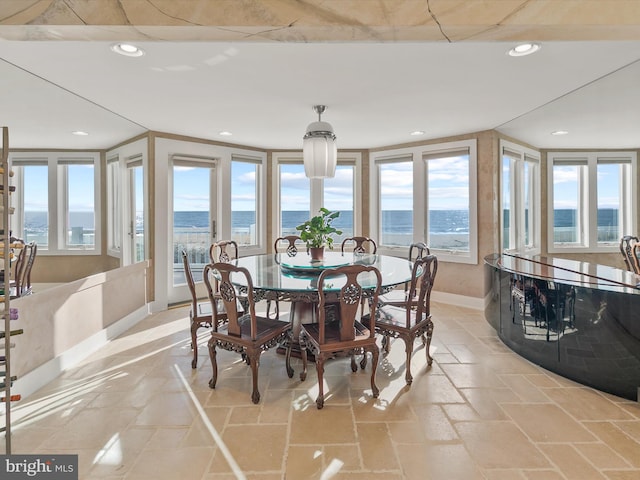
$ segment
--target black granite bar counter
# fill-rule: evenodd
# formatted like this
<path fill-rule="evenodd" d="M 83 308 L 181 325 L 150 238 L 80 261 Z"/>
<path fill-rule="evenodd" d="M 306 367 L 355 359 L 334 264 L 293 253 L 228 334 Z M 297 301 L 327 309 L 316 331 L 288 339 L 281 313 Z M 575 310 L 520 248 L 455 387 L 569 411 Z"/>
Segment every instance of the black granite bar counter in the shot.
<path fill-rule="evenodd" d="M 640 385 L 640 278 L 633 273 L 607 266 L 550 257 L 495 254 L 484 257 L 489 299 L 485 312 L 486 320 L 493 326 L 504 343 L 518 354 L 547 369 L 572 380 L 621 397 L 637 401 Z"/>

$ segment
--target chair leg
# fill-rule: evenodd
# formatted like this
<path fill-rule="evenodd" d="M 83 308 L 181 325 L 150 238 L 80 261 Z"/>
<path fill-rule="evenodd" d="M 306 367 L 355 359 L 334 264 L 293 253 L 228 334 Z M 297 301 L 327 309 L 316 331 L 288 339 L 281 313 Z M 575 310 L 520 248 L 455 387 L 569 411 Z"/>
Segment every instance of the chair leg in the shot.
<path fill-rule="evenodd" d="M 210 358 L 212 366 L 212 377 L 209 383 L 209 387 L 214 390 L 216 385 L 217 379 L 217 362 L 216 358 L 217 354 L 215 344 L 213 341 L 209 341 L 209 350 Z"/>
<path fill-rule="evenodd" d="M 324 387 L 323 383 L 324 363 L 324 358 L 323 354 L 318 353 L 316 356 L 316 366 L 318 381 L 318 387 L 319 391 L 318 396 L 316 400 L 317 409 L 322 409 L 324 404 Z"/>
<path fill-rule="evenodd" d="M 275 319 L 279 319 L 279 304 L 278 300 L 274 300 L 274 305 Z M 271 300 L 267 300 L 267 304 L 266 315 L 267 318 L 271 318 L 270 314 L 271 306 Z"/>
<path fill-rule="evenodd" d="M 374 398 L 378 398 L 379 394 L 379 390 L 375 382 L 375 376 L 377 368 L 379 357 L 379 352 L 377 346 L 373 345 L 371 349 L 372 355 L 372 367 L 371 382 L 372 394 Z M 366 350 L 365 353 L 366 356 Z"/>
<path fill-rule="evenodd" d="M 411 385 L 413 378 L 411 372 L 411 363 L 413 348 L 414 338 L 410 336 L 403 336 L 402 339 L 404 340 L 405 344 L 406 361 L 405 368 L 405 380 L 407 385 Z"/>
<path fill-rule="evenodd" d="M 430 345 L 432 340 L 432 336 L 434 327 L 433 321 L 429 320 L 428 327 L 426 334 L 425 351 L 426 351 L 427 365 L 431 366 L 433 362 L 433 359 L 430 353 Z M 424 334 L 423 337 L 424 339 Z"/>
<path fill-rule="evenodd" d="M 191 365 L 194 370 L 197 366 L 198 355 L 197 336 L 197 331 L 200 325 L 191 318 L 191 338 L 192 342 L 191 345 L 193 352 L 193 357 Z"/>
<path fill-rule="evenodd" d="M 361 358 L 360 365 L 360 366 L 363 371 L 366 367 L 367 361 L 366 349 L 363 353 L 362 360 Z"/>
<path fill-rule="evenodd" d="M 385 354 L 388 354 L 390 351 L 390 337 L 387 335 L 383 335 L 382 340 L 382 346 Z"/>
<path fill-rule="evenodd" d="M 291 366 L 291 362 L 290 362 L 293 340 L 291 332 L 289 332 L 287 340 L 286 339 L 287 344 L 286 348 L 285 361 L 286 371 L 289 378 L 293 378 L 294 371 L 292 367 Z"/>
<path fill-rule="evenodd" d="M 303 381 L 306 379 L 307 373 L 307 364 L 308 360 L 307 355 L 307 349 L 303 339 L 300 336 L 299 343 L 301 352 L 303 367 L 302 365 L 302 370 L 300 374 L 300 380 Z"/>
<path fill-rule="evenodd" d="M 260 399 L 260 394 L 258 388 L 258 375 L 259 363 L 261 351 L 259 350 L 250 350 L 247 355 L 249 359 L 250 363 L 250 367 L 252 371 L 252 402 L 255 404 L 259 403 Z"/>
<path fill-rule="evenodd" d="M 351 354 L 350 356 L 351 358 L 351 369 L 354 373 L 358 370 L 357 365 L 355 358 L 355 354 Z M 366 352 L 365 355 L 366 357 Z"/>

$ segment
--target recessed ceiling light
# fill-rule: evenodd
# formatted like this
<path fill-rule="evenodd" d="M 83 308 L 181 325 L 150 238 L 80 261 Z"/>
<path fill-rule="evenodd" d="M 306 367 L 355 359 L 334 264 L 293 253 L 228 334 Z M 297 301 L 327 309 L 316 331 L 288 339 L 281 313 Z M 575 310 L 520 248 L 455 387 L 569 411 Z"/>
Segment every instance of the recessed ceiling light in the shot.
<path fill-rule="evenodd" d="M 415 136 L 423 135 L 426 133 L 423 131 L 416 130 L 411 132 L 410 135 Z"/>
<path fill-rule="evenodd" d="M 80 131 L 79 130 L 71 132 L 74 135 L 81 136 L 85 136 L 89 135 L 89 133 L 84 131 Z"/>
<path fill-rule="evenodd" d="M 111 46 L 111 50 L 121 55 L 133 57 L 139 57 L 144 55 L 146 53 L 141 49 L 134 45 L 125 43 L 119 43 Z"/>
<path fill-rule="evenodd" d="M 231 132 L 227 131 L 223 131 L 219 132 L 219 135 L 224 136 L 231 136 L 232 134 Z"/>
<path fill-rule="evenodd" d="M 516 57 L 520 56 L 524 56 L 532 54 L 540 50 L 541 47 L 540 44 L 534 43 L 524 43 L 516 46 L 510 50 L 509 49 L 508 55 Z"/>
<path fill-rule="evenodd" d="M 556 131 L 551 132 L 551 135 L 557 136 L 566 135 L 570 132 L 563 130 L 558 130 Z"/>

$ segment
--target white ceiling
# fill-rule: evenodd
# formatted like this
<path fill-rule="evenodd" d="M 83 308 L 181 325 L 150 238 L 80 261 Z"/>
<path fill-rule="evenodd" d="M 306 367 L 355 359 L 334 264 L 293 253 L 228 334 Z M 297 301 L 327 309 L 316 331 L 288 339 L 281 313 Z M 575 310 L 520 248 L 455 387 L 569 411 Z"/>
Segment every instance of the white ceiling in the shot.
<path fill-rule="evenodd" d="M 9 127 L 11 148 L 62 148 L 67 149 L 108 148 L 145 131 L 152 130 L 271 149 L 299 149 L 306 126 L 317 118 L 311 108 L 315 103 L 329 106 L 322 118 L 334 126 L 340 148 L 371 148 L 493 129 L 540 148 L 619 148 L 640 147 L 640 42 L 548 42 L 533 56 L 514 58 L 506 54 L 512 43 L 493 42 L 481 43 L 282 43 L 158 42 L 138 43 L 147 53 L 139 58 L 122 57 L 110 51 L 111 42 L 35 41 L 0 41 L 0 123 Z M 75 129 L 90 132 L 86 138 L 70 135 Z M 550 136 L 550 131 L 569 130 L 568 136 Z M 409 135 L 414 130 L 426 131 L 422 138 Z M 230 138 L 218 135 L 224 129 L 233 133 Z"/>

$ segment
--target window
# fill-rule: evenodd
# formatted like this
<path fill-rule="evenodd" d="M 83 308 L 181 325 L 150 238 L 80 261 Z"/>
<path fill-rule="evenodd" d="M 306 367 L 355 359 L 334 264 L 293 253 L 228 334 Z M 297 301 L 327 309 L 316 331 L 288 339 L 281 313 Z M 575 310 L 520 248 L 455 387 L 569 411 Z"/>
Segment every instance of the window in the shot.
<path fill-rule="evenodd" d="M 261 158 L 253 159 L 248 157 L 232 156 L 231 173 L 231 239 L 237 242 L 239 246 L 256 246 L 259 242 L 259 230 L 258 226 L 259 216 L 257 201 L 258 196 L 259 174 L 262 162 Z"/>
<path fill-rule="evenodd" d="M 464 263 L 477 263 L 477 240 L 476 173 L 477 169 L 476 140 L 441 144 L 426 145 L 404 149 L 377 152 L 372 155 L 372 182 L 377 188 L 372 191 L 371 223 L 372 236 L 377 238 L 381 252 L 400 255 L 404 255 L 411 242 L 424 241 L 441 260 Z"/>
<path fill-rule="evenodd" d="M 128 180 L 128 190 L 127 194 L 128 212 L 127 217 L 129 221 L 128 233 L 129 245 L 129 263 L 135 263 L 143 261 L 146 257 L 145 250 L 146 228 L 144 168 L 142 156 L 143 155 L 139 154 L 126 158 L 126 168 Z"/>
<path fill-rule="evenodd" d="M 501 179 L 502 191 L 501 200 L 502 204 L 501 227 L 503 250 L 531 253 L 540 253 L 540 167 L 539 152 L 505 141 L 501 141 L 500 148 L 502 159 Z"/>
<path fill-rule="evenodd" d="M 172 285 L 181 285 L 186 283 L 183 266 L 182 251 L 186 251 L 192 265 L 192 270 L 196 276 L 209 261 L 209 247 L 218 240 L 217 235 L 218 226 L 216 214 L 217 182 L 217 169 L 218 159 L 187 155 L 173 154 L 172 159 L 173 205 L 172 259 L 171 272 L 173 281 Z"/>
<path fill-rule="evenodd" d="M 59 180 L 63 186 L 64 193 L 61 199 L 63 203 L 63 214 L 59 224 L 60 228 L 59 246 L 65 249 L 93 249 L 95 245 L 96 219 L 95 196 L 95 169 L 93 159 L 61 159 L 57 162 L 59 171 Z"/>
<path fill-rule="evenodd" d="M 16 198 L 16 210 L 23 213 L 17 218 L 15 236 L 21 236 L 27 241 L 35 240 L 42 254 L 100 254 L 100 247 L 99 174 L 99 153 L 44 153 L 38 158 L 31 158 L 15 153 L 11 159 L 16 175 L 16 181 L 19 186 Z"/>
<path fill-rule="evenodd" d="M 343 239 L 354 236 L 356 219 L 354 215 L 354 191 L 355 163 L 338 164 L 336 168 L 336 175 L 332 178 L 323 179 L 323 190 L 324 207 L 332 211 L 340 211 L 340 216 L 331 224 L 341 231 L 342 235 L 333 237 L 336 244 L 341 243 Z"/>
<path fill-rule="evenodd" d="M 430 249 L 456 252 L 469 253 L 470 245 L 470 192 L 469 175 L 470 169 L 469 148 L 425 152 L 423 156 L 426 166 L 426 203 L 427 207 L 426 218 L 426 242 Z"/>
<path fill-rule="evenodd" d="M 378 169 L 380 205 L 379 214 L 379 222 L 380 228 L 377 236 L 381 245 L 394 246 L 409 246 L 413 240 L 413 158 L 407 156 L 398 158 L 388 158 L 377 160 Z"/>
<path fill-rule="evenodd" d="M 107 159 L 107 230 L 108 250 L 111 255 L 115 256 L 119 256 L 122 248 L 122 220 L 121 216 L 122 208 L 122 199 L 120 175 L 119 164 L 119 158 L 117 155 Z"/>
<path fill-rule="evenodd" d="M 24 239 L 26 243 L 33 241 L 37 243 L 39 250 L 47 250 L 49 241 L 49 206 L 48 183 L 48 162 L 47 158 L 30 159 L 22 158 L 13 160 L 13 169 L 16 175 L 17 187 L 15 195 L 16 201 L 16 221 L 12 225 L 13 236 Z"/>
<path fill-rule="evenodd" d="M 310 204 L 311 200 L 310 189 L 310 180 L 305 176 L 303 163 L 292 163 L 288 162 L 279 164 L 279 204 L 280 208 L 278 236 L 283 236 L 297 234 L 295 227 L 307 220 L 310 216 Z"/>
<path fill-rule="evenodd" d="M 359 234 L 361 221 L 357 187 L 357 180 L 361 158 L 358 153 L 339 153 L 336 174 L 333 178 L 311 180 L 305 176 L 302 157 L 300 153 L 289 154 L 281 153 L 273 156 L 276 167 L 278 169 L 277 184 L 274 190 L 278 195 L 276 202 L 279 208 L 279 215 L 274 226 L 274 237 L 299 234 L 294 227 L 301 224 L 317 213 L 321 207 L 340 212 L 340 216 L 333 222 L 334 226 L 343 232 L 341 236 L 334 236 L 335 243 L 340 243 L 343 238 Z"/>
<path fill-rule="evenodd" d="M 632 180 L 635 176 L 637 159 L 635 152 L 552 152 L 548 154 L 549 165 L 549 252 L 560 251 L 569 248 L 580 251 L 616 251 L 620 237 L 636 230 L 635 219 L 636 194 L 632 186 Z"/>

